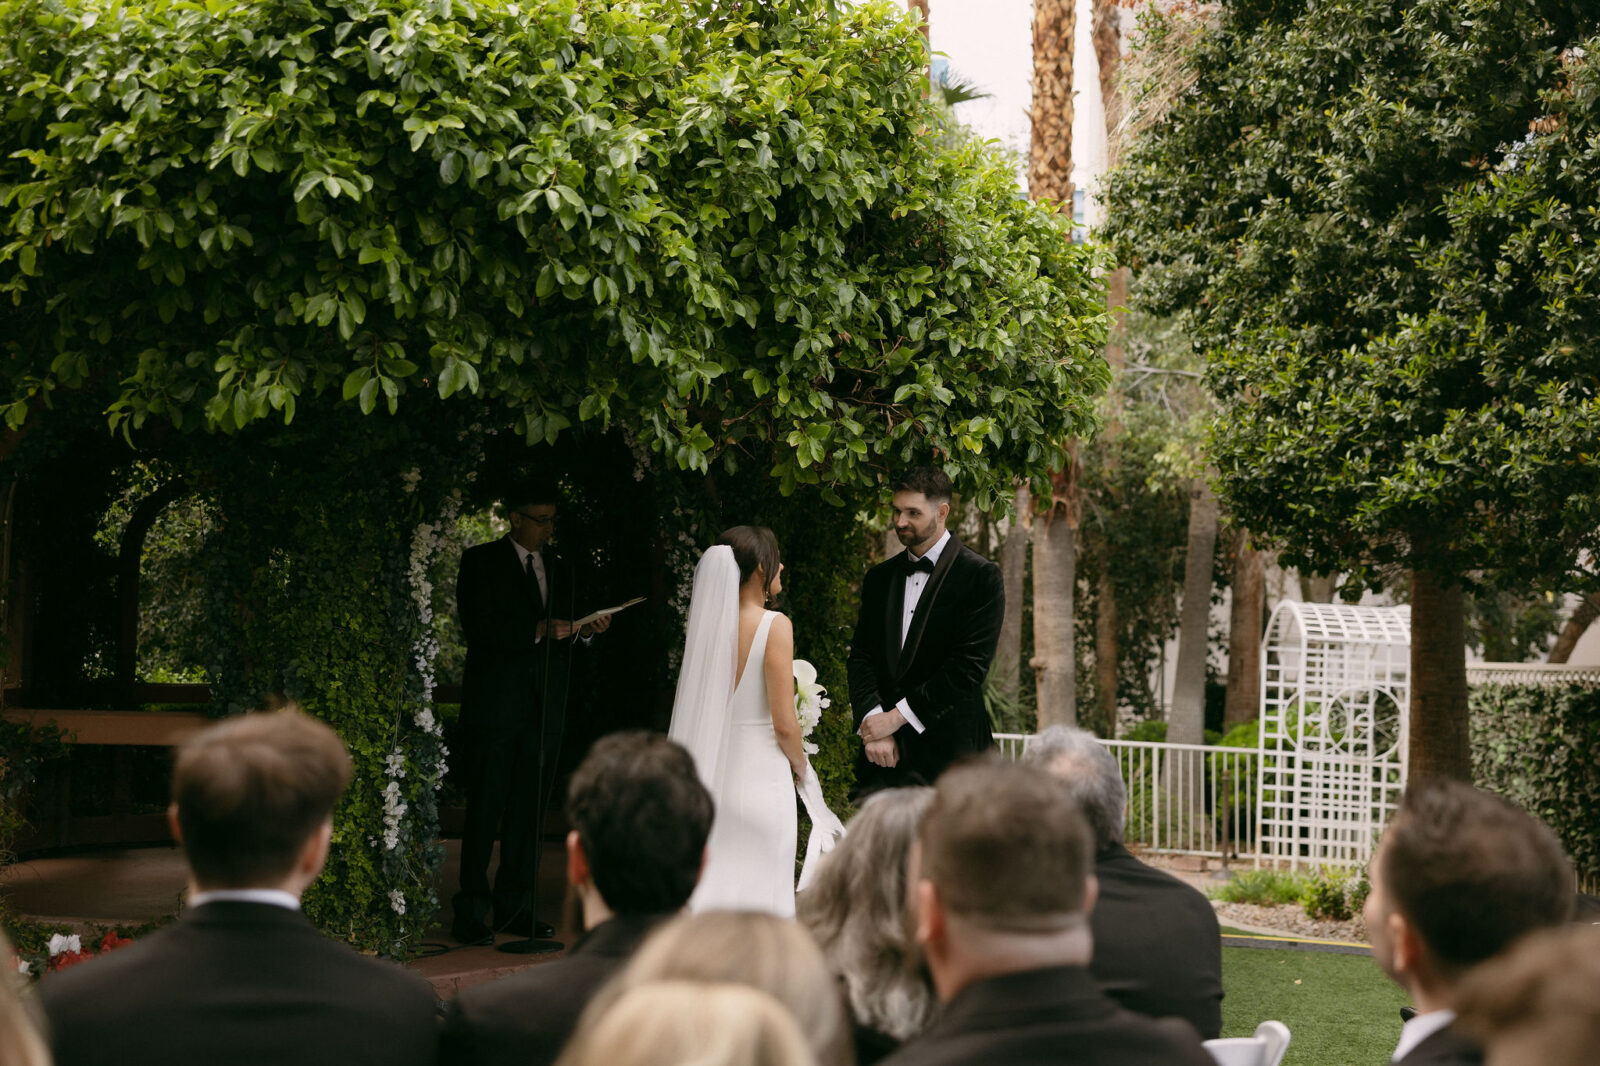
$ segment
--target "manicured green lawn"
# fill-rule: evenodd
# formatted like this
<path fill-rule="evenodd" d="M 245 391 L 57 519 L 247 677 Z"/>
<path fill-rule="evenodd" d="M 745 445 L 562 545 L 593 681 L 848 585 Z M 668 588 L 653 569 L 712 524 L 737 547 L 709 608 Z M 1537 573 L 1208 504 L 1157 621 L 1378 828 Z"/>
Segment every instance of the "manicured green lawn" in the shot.
<path fill-rule="evenodd" d="M 1277 1019 L 1289 1027 L 1293 1038 L 1283 1066 L 1381 1066 L 1388 1062 L 1401 1031 L 1399 1009 L 1408 999 L 1367 956 L 1236 947 L 1223 947 L 1223 1036 L 1248 1036 L 1262 1020 Z"/>

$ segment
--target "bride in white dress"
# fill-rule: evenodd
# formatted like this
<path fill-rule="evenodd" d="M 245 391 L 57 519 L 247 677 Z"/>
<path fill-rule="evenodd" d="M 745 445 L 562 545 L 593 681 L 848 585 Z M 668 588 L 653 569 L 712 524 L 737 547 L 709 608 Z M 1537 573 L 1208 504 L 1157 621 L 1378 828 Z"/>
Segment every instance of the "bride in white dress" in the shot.
<path fill-rule="evenodd" d="M 697 564 L 682 665 L 669 735 L 689 750 L 716 806 L 704 872 L 689 905 L 692 911 L 731 909 L 762 911 L 788 917 L 794 914 L 797 819 L 796 787 L 809 771 L 794 707 L 793 632 L 789 618 L 765 606 L 781 588 L 782 567 L 775 535 L 766 527 L 740 526 L 728 530 Z"/>

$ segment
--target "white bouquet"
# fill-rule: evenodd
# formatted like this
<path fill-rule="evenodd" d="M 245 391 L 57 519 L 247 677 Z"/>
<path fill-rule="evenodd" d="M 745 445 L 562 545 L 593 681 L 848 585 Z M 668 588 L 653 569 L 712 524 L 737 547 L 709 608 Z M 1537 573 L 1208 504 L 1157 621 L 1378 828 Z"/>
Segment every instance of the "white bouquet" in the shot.
<path fill-rule="evenodd" d="M 820 719 L 822 711 L 830 706 L 831 702 L 827 697 L 827 688 L 817 683 L 817 670 L 808 660 L 794 659 L 793 672 L 795 680 L 795 713 L 801 728 L 803 750 L 809 755 L 818 753 L 818 746 L 804 739 L 811 735 Z"/>

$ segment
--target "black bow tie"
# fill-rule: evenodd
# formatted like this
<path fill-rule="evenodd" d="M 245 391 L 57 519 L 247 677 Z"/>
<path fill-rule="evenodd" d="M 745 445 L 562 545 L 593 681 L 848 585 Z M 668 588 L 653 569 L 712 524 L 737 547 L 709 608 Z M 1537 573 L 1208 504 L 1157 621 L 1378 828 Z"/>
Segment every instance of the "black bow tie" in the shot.
<path fill-rule="evenodd" d="M 906 575 L 910 575 L 919 572 L 931 575 L 934 569 L 934 562 L 925 556 L 921 558 L 914 558 L 909 551 L 904 553 L 905 560 L 904 564 Z"/>

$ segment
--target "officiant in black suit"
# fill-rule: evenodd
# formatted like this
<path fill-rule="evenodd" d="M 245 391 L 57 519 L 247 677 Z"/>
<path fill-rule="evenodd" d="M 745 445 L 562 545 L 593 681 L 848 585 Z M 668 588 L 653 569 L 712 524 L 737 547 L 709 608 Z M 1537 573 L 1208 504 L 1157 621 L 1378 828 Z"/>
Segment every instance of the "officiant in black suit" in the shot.
<path fill-rule="evenodd" d="M 530 482 L 509 493 L 503 501 L 511 523 L 507 536 L 464 551 L 457 579 L 458 613 L 467 647 L 460 721 L 466 745 L 466 811 L 461 853 L 460 890 L 453 899 L 453 936 L 464 943 L 485 942 L 496 932 L 543 938 L 553 935 L 553 928 L 535 918 L 535 894 L 543 823 L 555 777 L 574 647 L 609 628 L 609 615 L 575 630 L 572 623 L 585 603 L 580 574 L 550 548 L 559 505 L 557 489 L 548 483 Z M 491 891 L 488 869 L 497 828 L 501 830 L 500 860 Z"/>
<path fill-rule="evenodd" d="M 998 566 L 961 544 L 946 528 L 954 486 L 947 475 L 936 467 L 913 468 L 893 484 L 894 529 L 906 551 L 868 570 L 863 581 L 860 613 L 848 661 L 848 681 L 857 730 L 864 744 L 857 763 L 856 790 L 858 797 L 888 787 L 930 784 L 956 760 L 994 746 L 982 692 L 1002 624 L 1005 588 Z"/>

